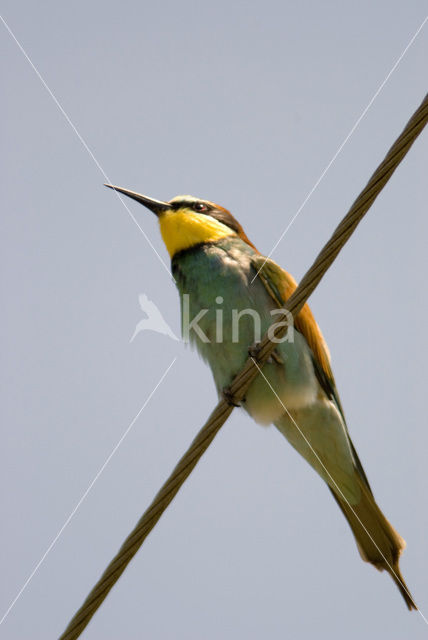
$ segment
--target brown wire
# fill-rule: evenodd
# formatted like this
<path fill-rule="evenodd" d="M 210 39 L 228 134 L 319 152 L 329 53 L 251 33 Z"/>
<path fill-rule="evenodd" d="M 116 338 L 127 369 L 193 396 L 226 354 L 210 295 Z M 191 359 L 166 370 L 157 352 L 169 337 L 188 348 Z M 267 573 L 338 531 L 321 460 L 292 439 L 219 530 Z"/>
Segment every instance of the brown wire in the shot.
<path fill-rule="evenodd" d="M 225 398 L 220 401 L 194 440 L 135 527 L 127 538 L 61 636 L 59 640 L 72 640 L 78 638 L 123 572 L 193 469 L 235 407 Z M 427 123 L 428 119 L 428 95 L 427 95 L 364 188 L 315 260 L 286 304 L 287 311 L 295 317 L 303 306 L 360 222 L 395 170 Z M 258 369 L 250 357 L 230 386 L 228 395 L 236 404 L 243 399 L 251 383 L 258 374 Z M 255 356 L 259 366 L 264 364 L 276 346 L 266 335 L 259 345 Z M 273 335 L 278 339 L 284 336 L 287 330 L 286 324 L 287 316 L 284 314 L 276 319 Z"/>

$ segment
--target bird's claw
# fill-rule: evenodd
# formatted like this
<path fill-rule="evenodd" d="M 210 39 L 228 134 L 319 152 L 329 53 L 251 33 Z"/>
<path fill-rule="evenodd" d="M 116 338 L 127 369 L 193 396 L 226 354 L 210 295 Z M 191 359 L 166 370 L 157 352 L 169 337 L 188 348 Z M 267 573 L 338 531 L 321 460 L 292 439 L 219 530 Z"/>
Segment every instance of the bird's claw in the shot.
<path fill-rule="evenodd" d="M 256 341 L 248 348 L 248 352 L 251 358 L 252 357 L 254 360 L 258 361 L 258 356 L 260 348 L 260 341 Z"/>
<path fill-rule="evenodd" d="M 229 387 L 225 387 L 222 391 L 222 396 L 224 401 L 229 405 L 235 407 L 241 407 L 240 402 L 237 401 L 234 396 Z"/>
<path fill-rule="evenodd" d="M 258 358 L 260 350 L 260 346 L 261 342 L 256 342 L 248 348 L 248 352 L 251 358 L 252 358 L 257 362 L 259 362 L 259 358 Z M 278 364 L 283 365 L 284 361 L 277 352 L 278 351 L 274 350 L 267 360 L 266 362 L 271 364 L 275 362 Z"/>

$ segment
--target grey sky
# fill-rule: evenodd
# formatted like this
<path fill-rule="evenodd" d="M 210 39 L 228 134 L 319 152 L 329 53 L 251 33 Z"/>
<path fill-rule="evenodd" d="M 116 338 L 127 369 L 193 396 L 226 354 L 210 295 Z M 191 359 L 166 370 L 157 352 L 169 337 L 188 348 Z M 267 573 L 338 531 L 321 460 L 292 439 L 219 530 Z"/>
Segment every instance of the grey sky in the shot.
<path fill-rule="evenodd" d="M 57 638 L 216 403 L 210 371 L 191 350 L 164 335 L 142 332 L 128 343 L 142 314 L 137 295 L 143 293 L 156 303 L 174 332 L 179 333 L 178 297 L 171 278 L 115 194 L 102 186 L 104 178 L 3 25 L 0 58 L 3 69 L 2 272 L 3 333 L 1 485 L 2 491 L 1 617 L 175 356 L 174 365 L 1 627 L 0 639 Z M 2 14 L 112 182 L 164 200 L 184 192 L 211 199 L 231 209 L 261 252 L 268 253 L 425 17 L 426 2 L 234 2 L 200 3 L 180 2 L 3 3 Z M 349 528 L 324 484 L 274 428 L 264 429 L 236 410 L 84 634 L 88 640 L 196 640 L 280 638 L 425 638 L 428 628 L 417 613 L 409 614 L 390 578 L 361 562 Z M 428 615 L 426 368 L 427 132 L 420 138 L 310 301 L 332 351 L 333 367 L 352 436 L 380 506 L 408 544 L 400 566 L 421 611 Z M 426 25 L 353 135 L 272 256 L 299 279 L 425 94 L 428 33 Z M 153 216 L 135 203 L 126 203 L 166 264 L 169 260 Z"/>

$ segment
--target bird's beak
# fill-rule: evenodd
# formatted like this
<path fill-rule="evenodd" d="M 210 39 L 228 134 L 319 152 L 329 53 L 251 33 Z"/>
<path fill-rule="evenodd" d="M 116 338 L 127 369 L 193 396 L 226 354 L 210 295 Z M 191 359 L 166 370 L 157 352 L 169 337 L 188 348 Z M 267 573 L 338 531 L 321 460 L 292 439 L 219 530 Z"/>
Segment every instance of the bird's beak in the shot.
<path fill-rule="evenodd" d="M 160 201 L 120 187 L 113 185 L 109 184 L 105 184 L 105 186 L 123 194 L 137 201 L 142 204 L 158 216 L 164 212 L 172 208 L 170 204 L 166 202 Z"/>

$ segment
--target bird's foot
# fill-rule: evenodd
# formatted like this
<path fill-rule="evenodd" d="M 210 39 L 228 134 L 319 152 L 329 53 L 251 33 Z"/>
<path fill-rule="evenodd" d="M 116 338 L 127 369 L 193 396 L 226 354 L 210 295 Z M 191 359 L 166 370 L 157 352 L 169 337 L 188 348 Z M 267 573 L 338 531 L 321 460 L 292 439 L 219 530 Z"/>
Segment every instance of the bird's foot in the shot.
<path fill-rule="evenodd" d="M 251 358 L 253 358 L 257 362 L 259 362 L 259 355 L 261 342 L 258 341 L 249 347 L 248 352 Z M 271 364 L 275 361 L 277 364 L 284 365 L 284 360 L 280 356 L 276 350 L 274 350 L 267 360 L 266 362 Z"/>
<path fill-rule="evenodd" d="M 284 361 L 281 357 L 275 349 L 271 354 L 270 359 L 280 365 L 284 365 Z"/>
<path fill-rule="evenodd" d="M 222 391 L 222 397 L 225 402 L 230 406 L 237 407 L 241 407 L 240 402 L 237 401 L 234 396 L 230 389 L 230 387 L 224 387 Z"/>
<path fill-rule="evenodd" d="M 255 341 L 248 349 L 248 353 L 250 357 L 257 361 L 258 361 L 258 357 L 260 349 L 260 341 Z"/>

